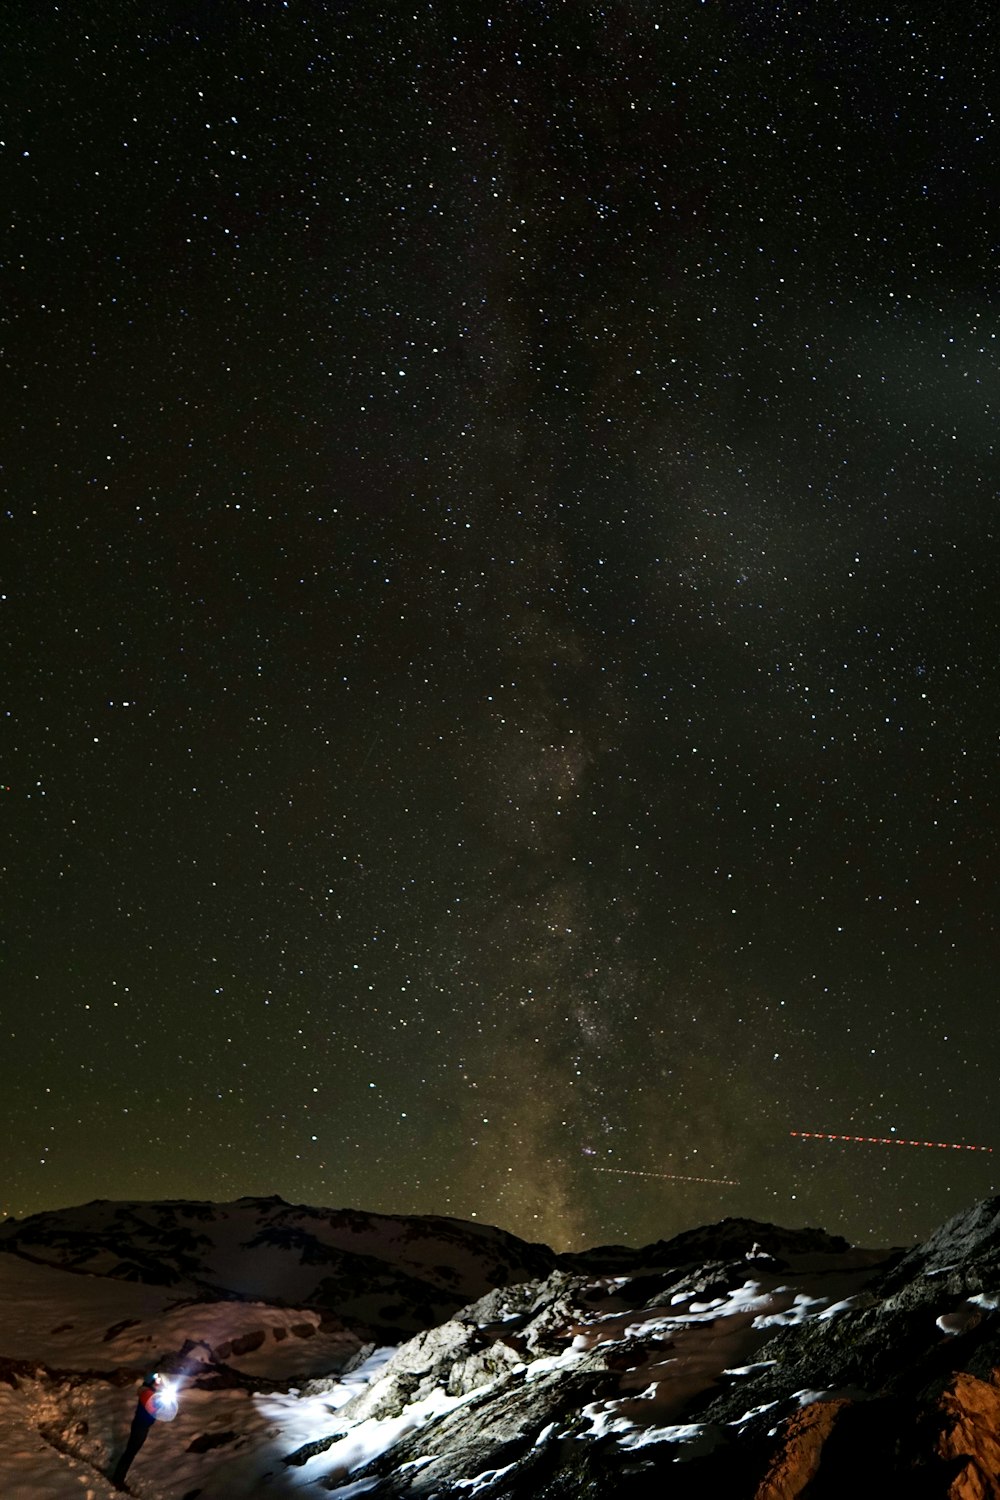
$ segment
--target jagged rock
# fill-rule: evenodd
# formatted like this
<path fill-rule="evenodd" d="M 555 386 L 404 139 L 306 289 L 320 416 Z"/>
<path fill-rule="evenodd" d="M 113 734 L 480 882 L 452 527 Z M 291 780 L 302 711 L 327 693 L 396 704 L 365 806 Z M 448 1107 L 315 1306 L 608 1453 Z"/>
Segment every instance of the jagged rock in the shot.
<path fill-rule="evenodd" d="M 958 1213 L 942 1225 L 923 1242 L 901 1258 L 894 1270 L 887 1275 L 882 1284 L 882 1293 L 889 1294 L 934 1278 L 957 1293 L 984 1291 L 984 1281 L 992 1281 L 994 1290 L 1000 1285 L 1000 1197 L 993 1197 Z"/>
<path fill-rule="evenodd" d="M 755 1491 L 755 1500 L 797 1500 L 811 1483 L 819 1470 L 824 1448 L 838 1418 L 848 1403 L 844 1400 L 814 1402 L 789 1419 L 782 1432 L 779 1444 L 771 1459 L 763 1479 Z"/>
<path fill-rule="evenodd" d="M 804 1495 L 820 1500 L 841 1495 L 938 1497 L 942 1500 L 996 1500 L 1000 1493 L 1000 1380 L 983 1381 L 960 1372 L 933 1399 L 900 1401 L 891 1398 L 859 1405 L 843 1399 L 817 1402 L 792 1415 L 781 1427 L 777 1446 L 756 1491 L 755 1500 L 795 1500 Z"/>
<path fill-rule="evenodd" d="M 511 1286 L 494 1289 L 462 1310 L 465 1317 L 481 1325 L 497 1323 L 521 1317 L 529 1312 L 538 1295 L 538 1282 L 527 1281 Z"/>
<path fill-rule="evenodd" d="M 952 1500 L 996 1500 L 1000 1493 L 1000 1370 L 988 1382 L 962 1372 L 957 1373 L 939 1397 L 929 1420 L 940 1425 L 933 1447 L 934 1456 L 950 1476 L 947 1489 L 940 1492 Z"/>
<path fill-rule="evenodd" d="M 529 1310 L 527 1323 L 523 1332 L 525 1343 L 530 1350 L 537 1352 L 565 1347 L 568 1329 L 582 1315 L 577 1298 L 588 1279 L 556 1272 L 546 1280 Z"/>
<path fill-rule="evenodd" d="M 346 1404 L 338 1414 L 339 1418 L 352 1421 L 398 1416 L 407 1404 L 421 1399 L 436 1388 L 445 1388 L 454 1364 L 468 1359 L 482 1342 L 477 1326 L 468 1322 L 451 1320 L 417 1336 L 402 1346 L 386 1365 L 379 1379 L 365 1391 Z"/>
<path fill-rule="evenodd" d="M 479 1387 L 489 1383 L 522 1366 L 522 1361 L 518 1353 L 502 1342 L 496 1341 L 486 1349 L 456 1360 L 448 1371 L 446 1389 L 449 1395 L 464 1395 Z"/>
<path fill-rule="evenodd" d="M 512 1372 L 435 1421 L 432 1428 L 415 1431 L 394 1449 L 389 1463 L 386 1456 L 351 1474 L 352 1481 L 375 1480 L 377 1496 L 429 1497 L 449 1493 L 458 1483 L 478 1477 L 477 1494 L 512 1493 L 511 1486 L 525 1484 L 539 1467 L 547 1444 L 562 1448 L 584 1424 L 579 1409 L 616 1386 L 599 1356 L 592 1355 L 570 1371 L 553 1370 L 530 1381 L 525 1371 Z M 334 1490 L 345 1476 L 332 1474 L 327 1486 Z M 484 1476 L 496 1476 L 492 1486 Z"/>

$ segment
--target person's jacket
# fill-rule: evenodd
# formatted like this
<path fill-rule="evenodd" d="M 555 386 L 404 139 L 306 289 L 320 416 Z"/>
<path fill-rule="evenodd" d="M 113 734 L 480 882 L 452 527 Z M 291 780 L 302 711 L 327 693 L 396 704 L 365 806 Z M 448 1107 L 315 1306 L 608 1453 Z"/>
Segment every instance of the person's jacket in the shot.
<path fill-rule="evenodd" d="M 150 1424 L 159 1418 L 169 1418 L 176 1410 L 176 1395 L 171 1391 L 162 1388 L 158 1390 L 145 1385 L 139 1391 L 137 1415 L 141 1413 Z"/>

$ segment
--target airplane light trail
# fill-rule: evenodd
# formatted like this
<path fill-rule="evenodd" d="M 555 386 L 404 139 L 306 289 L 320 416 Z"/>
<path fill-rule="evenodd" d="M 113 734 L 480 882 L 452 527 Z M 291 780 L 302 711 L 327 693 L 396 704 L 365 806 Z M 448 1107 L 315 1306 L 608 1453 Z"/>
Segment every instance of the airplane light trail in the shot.
<path fill-rule="evenodd" d="M 688 1182 L 711 1183 L 725 1185 L 739 1185 L 739 1180 L 717 1178 L 704 1176 L 691 1176 L 679 1174 L 632 1170 L 607 1167 L 594 1167 L 595 1171 L 619 1175 L 625 1175 L 647 1177 Z"/>
<path fill-rule="evenodd" d="M 790 1136 L 806 1140 L 822 1140 L 889 1145 L 985 1152 L 992 1153 L 993 1147 L 961 1143 L 905 1139 L 894 1136 L 880 1137 L 800 1131 L 789 1131 Z"/>

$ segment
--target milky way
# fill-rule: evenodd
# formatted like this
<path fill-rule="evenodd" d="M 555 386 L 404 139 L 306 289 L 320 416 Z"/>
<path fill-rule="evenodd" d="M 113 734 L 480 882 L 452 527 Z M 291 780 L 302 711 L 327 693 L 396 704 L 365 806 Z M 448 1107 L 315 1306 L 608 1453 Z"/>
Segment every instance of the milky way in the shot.
<path fill-rule="evenodd" d="M 433 7 L 388 11 L 292 2 L 244 8 L 21 7 L 7 37 L 6 464 L 3 565 L 4 1067 L 5 1213 L 90 1199 L 273 1193 L 313 1203 L 478 1217 L 558 1245 L 651 1239 L 736 1213 L 900 1243 L 994 1186 L 988 1153 L 807 1151 L 790 1131 L 992 1143 L 995 1110 L 997 630 L 993 117 L 991 17 L 973 6 L 933 15 L 729 5 Z"/>

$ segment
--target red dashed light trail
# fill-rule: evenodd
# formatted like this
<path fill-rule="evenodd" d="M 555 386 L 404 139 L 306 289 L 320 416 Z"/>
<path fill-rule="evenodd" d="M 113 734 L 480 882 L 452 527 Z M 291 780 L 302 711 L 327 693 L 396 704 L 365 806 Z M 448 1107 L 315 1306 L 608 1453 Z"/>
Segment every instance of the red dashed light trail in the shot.
<path fill-rule="evenodd" d="M 791 1137 L 806 1140 L 821 1140 L 884 1145 L 920 1147 L 935 1149 L 970 1151 L 992 1153 L 994 1148 L 989 1146 L 973 1145 L 961 1143 L 906 1139 L 895 1136 L 882 1137 L 803 1131 L 789 1131 Z"/>
<path fill-rule="evenodd" d="M 685 1182 L 710 1183 L 724 1185 L 739 1185 L 739 1180 L 717 1178 L 704 1176 L 691 1176 L 679 1174 L 614 1168 L 610 1167 L 594 1167 L 595 1171 L 619 1175 L 623 1175 L 655 1178 Z"/>

